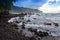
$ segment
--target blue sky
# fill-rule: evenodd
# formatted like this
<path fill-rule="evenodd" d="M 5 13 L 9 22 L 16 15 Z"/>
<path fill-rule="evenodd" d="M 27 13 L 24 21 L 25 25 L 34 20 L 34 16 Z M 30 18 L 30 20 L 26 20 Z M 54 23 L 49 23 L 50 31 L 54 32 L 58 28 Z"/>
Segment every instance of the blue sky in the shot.
<path fill-rule="evenodd" d="M 16 6 L 24 7 L 33 8 L 35 9 L 43 5 L 47 0 L 19 0 L 13 4 Z"/>
<path fill-rule="evenodd" d="M 44 13 L 60 13 L 59 9 L 60 11 L 60 0 L 17 0 L 14 4 L 15 6 L 24 7 L 36 9 L 42 10 Z"/>

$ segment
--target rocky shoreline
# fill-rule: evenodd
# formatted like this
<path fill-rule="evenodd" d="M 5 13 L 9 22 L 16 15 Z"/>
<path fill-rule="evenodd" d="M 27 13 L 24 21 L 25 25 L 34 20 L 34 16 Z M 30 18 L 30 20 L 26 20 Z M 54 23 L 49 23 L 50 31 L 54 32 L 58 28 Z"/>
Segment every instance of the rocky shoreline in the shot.
<path fill-rule="evenodd" d="M 25 35 L 22 35 L 22 32 L 21 31 L 19 32 L 17 31 L 18 30 L 17 25 L 13 25 L 7 22 L 11 17 L 16 17 L 16 16 L 25 16 L 23 14 L 15 15 L 16 14 L 0 15 L 1 17 L 0 17 L 0 40 L 60 40 L 60 37 L 52 37 L 52 36 L 38 37 L 38 38 L 37 37 L 25 37 Z M 30 31 L 32 31 L 30 30 Z M 41 33 L 41 32 L 40 32 Z M 37 39 L 36 38 L 37 38 Z"/>

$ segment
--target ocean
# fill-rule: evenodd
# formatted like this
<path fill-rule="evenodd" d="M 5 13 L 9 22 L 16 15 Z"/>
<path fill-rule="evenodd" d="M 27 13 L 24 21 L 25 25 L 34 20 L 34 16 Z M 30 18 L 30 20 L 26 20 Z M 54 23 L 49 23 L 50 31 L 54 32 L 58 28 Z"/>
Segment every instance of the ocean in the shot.
<path fill-rule="evenodd" d="M 60 36 L 60 13 L 54 13 L 56 14 L 50 13 L 36 13 L 33 15 L 26 15 L 23 17 L 25 19 L 22 19 L 22 17 L 18 17 L 20 16 L 12 18 L 9 20 L 8 19 L 9 24 L 10 22 L 15 23 L 16 25 L 20 26 L 22 25 L 22 22 L 26 22 L 23 24 L 25 24 L 25 28 L 30 28 L 37 29 L 37 31 L 49 32 L 48 33 L 49 35 L 56 36 Z M 16 24 L 16 20 L 17 21 L 20 23 L 18 23 Z M 29 21 L 28 22 L 28 20 L 29 20 Z"/>

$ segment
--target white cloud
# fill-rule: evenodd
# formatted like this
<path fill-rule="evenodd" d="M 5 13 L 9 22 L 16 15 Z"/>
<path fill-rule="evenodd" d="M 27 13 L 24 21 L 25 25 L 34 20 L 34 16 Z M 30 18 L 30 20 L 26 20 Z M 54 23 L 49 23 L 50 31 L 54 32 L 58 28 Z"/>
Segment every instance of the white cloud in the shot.
<path fill-rule="evenodd" d="M 47 0 L 50 1 L 56 1 L 54 0 Z"/>
<path fill-rule="evenodd" d="M 56 1 L 57 4 L 59 0 L 48 0 L 47 3 L 44 4 L 42 7 L 39 7 L 39 10 L 42 10 L 44 13 L 60 13 L 60 6 L 58 6 L 56 4 L 54 5 L 53 3 L 52 5 L 49 5 L 49 2 L 52 1 L 53 2 L 53 1 Z M 56 5 L 56 6 L 55 6 Z"/>
<path fill-rule="evenodd" d="M 47 0 L 50 1 L 54 1 L 58 2 L 60 0 Z"/>
<path fill-rule="evenodd" d="M 23 7 L 36 9 L 41 6 L 45 3 L 46 3 L 47 0 L 20 0 L 22 1 L 19 0 L 14 3 L 13 4 L 14 6 Z"/>
<path fill-rule="evenodd" d="M 59 0 L 56 0 L 57 3 Z"/>

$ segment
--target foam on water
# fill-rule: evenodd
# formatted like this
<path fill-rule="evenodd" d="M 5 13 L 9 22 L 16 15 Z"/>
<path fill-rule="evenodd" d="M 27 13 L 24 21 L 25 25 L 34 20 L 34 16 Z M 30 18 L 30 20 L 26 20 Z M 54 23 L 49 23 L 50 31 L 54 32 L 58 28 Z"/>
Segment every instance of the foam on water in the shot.
<path fill-rule="evenodd" d="M 24 16 L 24 19 L 22 22 L 22 18 L 21 20 L 19 17 L 16 17 L 12 18 L 7 22 L 11 23 L 10 22 L 14 23 L 12 22 L 18 21 L 19 22 L 20 20 L 20 23 L 18 23 L 18 26 L 22 25 L 22 23 L 24 21 L 25 22 L 25 26 L 26 28 L 30 28 L 37 29 L 39 31 L 45 31 L 49 33 L 49 35 L 56 36 L 60 36 L 60 14 L 49 14 L 39 13 L 41 14 L 35 13 L 35 15 L 28 15 Z M 58 26 L 54 26 L 56 25 L 54 23 L 58 24 Z M 27 20 L 30 20 L 30 22 L 27 22 Z M 44 25 L 44 23 L 45 23 L 45 24 Z M 51 24 L 51 25 L 50 26 L 50 24 Z"/>

